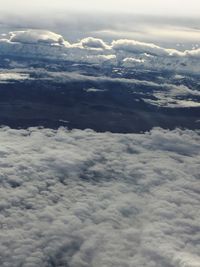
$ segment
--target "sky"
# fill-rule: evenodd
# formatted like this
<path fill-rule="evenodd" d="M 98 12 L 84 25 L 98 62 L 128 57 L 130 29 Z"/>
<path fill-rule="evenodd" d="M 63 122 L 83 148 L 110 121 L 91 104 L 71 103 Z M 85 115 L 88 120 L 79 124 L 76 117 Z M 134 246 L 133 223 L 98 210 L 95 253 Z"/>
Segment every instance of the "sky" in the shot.
<path fill-rule="evenodd" d="M 84 0 L 36 0 L 32 1 L 22 0 L 8 0 L 6 1 L 0 0 L 1 7 L 0 10 L 0 33 L 12 30 L 17 30 L 23 28 L 40 28 L 50 30 L 61 34 L 70 41 L 74 41 L 85 37 L 92 36 L 102 38 L 110 41 L 114 39 L 125 38 L 156 43 L 160 45 L 170 44 L 183 43 L 187 46 L 182 49 L 191 49 L 195 45 L 200 43 L 200 0 L 170 0 L 166 1 L 160 0 Z"/>
<path fill-rule="evenodd" d="M 157 15 L 163 14 L 182 16 L 180 15 L 189 16 L 196 16 L 200 15 L 200 4 L 199 0 L 170 0 L 166 1 L 160 0 L 104 0 L 75 0 L 71 1 L 67 0 L 36 0 L 32 1 L 22 0 L 8 0 L 3 2 L 1 5 L 1 10 L 13 13 L 18 11 L 22 12 L 24 11 L 28 12 L 29 11 L 34 12 L 43 9 L 43 12 L 48 12 L 48 10 L 55 11 L 67 11 L 72 10 L 89 12 L 97 12 L 95 11 L 112 13 L 113 12 L 123 12 L 145 14 L 150 14 Z"/>
<path fill-rule="evenodd" d="M 27 129 L 13 129 L 0 126 L 0 267 L 66 266 L 73 267 L 125 267 L 129 266 L 168 267 L 199 267 L 200 257 L 199 231 L 200 213 L 199 205 L 200 143 L 200 131 L 176 129 L 172 131 L 157 128 L 142 134 L 128 134 L 98 133 L 90 129 L 69 131 L 63 127 L 56 130 L 38 127 L 31 127 Z M 65 111 L 75 117 L 77 112 L 85 108 L 84 119 L 90 109 L 90 103 L 86 98 L 96 90 L 103 89 L 95 93 L 100 94 L 108 85 L 108 95 L 119 103 L 119 110 L 105 100 L 105 105 L 91 104 L 94 113 L 101 112 L 105 106 L 108 113 L 106 124 L 114 125 L 108 118 L 119 115 L 118 121 L 123 119 L 123 109 L 137 120 L 137 114 L 142 114 L 149 125 L 153 110 L 157 110 L 156 105 L 165 107 L 163 114 L 169 119 L 172 115 L 178 128 L 179 114 L 177 110 L 167 113 L 166 107 L 172 107 L 176 104 L 182 107 L 186 104 L 194 105 L 193 98 L 199 105 L 200 92 L 196 74 L 199 67 L 200 45 L 200 0 L 0 0 L 0 33 L 25 29 L 47 29 L 47 32 L 30 30 L 0 35 L 0 54 L 3 59 L 2 66 L 9 66 L 10 70 L 0 69 L 0 79 L 2 92 L 10 98 L 12 92 L 3 89 L 7 80 L 11 80 L 11 89 L 15 89 L 13 81 L 17 82 L 16 102 L 1 99 L 1 110 L 7 110 L 0 117 L 15 122 L 16 117 L 22 121 L 28 121 L 34 112 L 34 123 L 40 121 L 33 110 L 46 110 L 42 116 L 55 106 L 52 93 L 45 99 L 45 95 L 51 85 L 52 92 L 56 92 L 56 99 L 63 96 L 62 106 L 67 107 L 66 96 L 62 88 L 67 88 L 71 83 L 78 88 L 80 82 L 83 89 L 84 101 L 76 102 L 74 108 Z M 42 79 L 48 83 L 48 87 L 40 88 L 41 96 L 31 90 L 34 99 L 26 103 L 25 99 L 30 99 L 30 91 L 24 95 L 26 83 L 29 87 L 32 81 L 34 91 Z M 54 35 L 49 30 L 62 34 L 65 40 L 75 40 L 76 44 L 60 43 L 61 38 Z M 119 97 L 124 96 L 124 89 L 129 91 L 131 95 L 126 107 Z M 69 73 L 65 72 L 64 59 L 73 64 Z M 150 114 L 136 108 L 145 106 L 145 100 L 151 110 Z M 176 45 L 184 51 L 187 47 L 197 49 L 182 53 L 173 49 Z M 44 61 L 44 65 L 39 64 L 44 58 L 62 60 L 62 65 L 57 61 Z M 54 113 L 62 117 L 62 110 L 59 105 Z M 79 40 L 87 36 L 101 37 L 103 41 L 90 38 Z M 101 72 L 101 63 L 105 59 L 107 68 Z M 19 112 L 12 118 L 12 111 L 15 107 Z M 138 42 L 135 40 L 152 42 L 157 45 Z M 26 80 L 21 89 L 18 82 Z M 87 84 L 99 86 L 86 89 Z M 198 128 L 200 120 L 195 120 L 195 127 Z M 173 78 L 169 75 L 168 68 L 173 71 Z M 75 99 L 75 95 L 70 89 L 69 94 Z M 100 101 L 104 101 L 104 96 L 97 96 Z M 134 105 L 135 111 L 129 110 L 130 105 Z M 139 80 L 135 79 L 138 67 Z M 200 111 L 191 109 L 190 114 Z M 21 111 L 21 105 L 25 116 L 24 120 Z M 118 88 L 115 96 L 110 95 Z M 79 72 L 71 71 L 79 67 Z M 130 72 L 125 69 L 133 66 Z M 186 101 L 189 94 L 191 101 Z M 92 102 L 95 97 L 89 96 Z M 164 46 L 156 46 L 161 42 Z M 46 104 L 42 108 L 43 99 Z M 188 114 L 184 108 L 184 114 Z"/>

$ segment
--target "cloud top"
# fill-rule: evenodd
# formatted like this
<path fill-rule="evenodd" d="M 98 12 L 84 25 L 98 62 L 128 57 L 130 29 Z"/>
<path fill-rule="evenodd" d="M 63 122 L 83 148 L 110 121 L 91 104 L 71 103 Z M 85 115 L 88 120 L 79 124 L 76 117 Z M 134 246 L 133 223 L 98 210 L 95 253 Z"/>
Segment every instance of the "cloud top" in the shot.
<path fill-rule="evenodd" d="M 103 266 L 114 267 L 141 266 L 156 267 L 160 266 L 167 267 L 197 267 L 200 261 L 199 247 L 197 243 L 200 223 L 199 218 L 199 186 L 200 138 L 197 132 L 177 130 L 169 131 L 157 129 L 145 134 L 131 134 L 125 135 L 106 133 L 96 133 L 90 130 L 82 131 L 78 130 L 68 131 L 63 128 L 56 130 L 31 128 L 27 130 L 15 130 L 5 127 L 0 129 L 0 165 L 1 169 L 0 206 L 1 213 L 0 218 L 0 263 L 2 267 L 17 267 L 21 266 L 32 267 L 40 266 L 99 267 Z"/>
<path fill-rule="evenodd" d="M 98 38 L 88 37 L 89 38 L 85 38 L 81 40 L 79 44 L 84 48 L 88 48 L 101 49 L 108 49 L 109 47 L 104 41 Z"/>
<path fill-rule="evenodd" d="M 159 69 L 176 70 L 182 72 L 193 72 L 198 73 L 200 70 L 199 61 L 200 53 L 200 49 L 198 48 L 191 50 L 181 51 L 174 49 L 167 49 L 151 43 L 140 42 L 133 40 L 121 39 L 112 41 L 109 45 L 100 39 L 91 37 L 85 38 L 76 43 L 70 43 L 64 39 L 61 35 L 52 32 L 41 30 L 28 30 L 24 31 L 9 32 L 11 33 L 0 36 L 0 55 L 5 55 L 23 57 L 44 58 L 69 61 L 100 64 L 109 63 L 109 57 L 110 59 L 110 65 L 120 65 L 126 67 L 140 67 L 144 69 Z"/>
<path fill-rule="evenodd" d="M 122 40 L 113 41 L 112 44 L 112 48 L 115 50 L 120 50 L 132 53 L 148 53 L 156 55 L 167 55 L 167 51 L 164 49 L 154 44 L 149 43 L 139 42 L 134 40 L 120 39 Z"/>
<path fill-rule="evenodd" d="M 20 31 L 10 32 L 9 35 L 9 41 L 12 42 L 18 42 L 24 44 L 37 44 L 41 43 L 46 44 L 57 44 L 62 45 L 64 42 L 64 40 L 62 36 L 52 32 L 44 30 L 28 30 L 24 31 Z"/>

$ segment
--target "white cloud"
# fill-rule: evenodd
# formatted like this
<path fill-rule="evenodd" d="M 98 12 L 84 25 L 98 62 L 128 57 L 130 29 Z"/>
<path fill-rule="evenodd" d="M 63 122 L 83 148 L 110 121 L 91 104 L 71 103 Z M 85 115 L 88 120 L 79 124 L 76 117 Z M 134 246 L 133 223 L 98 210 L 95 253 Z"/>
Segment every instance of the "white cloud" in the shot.
<path fill-rule="evenodd" d="M 21 80 L 30 79 L 30 78 L 29 74 L 25 73 L 21 73 L 9 72 L 4 72 L 4 71 L 0 73 L 0 82 L 2 81 L 17 80 Z"/>
<path fill-rule="evenodd" d="M 141 63 L 144 63 L 145 61 L 145 59 L 135 58 L 129 57 L 131 58 L 127 58 L 123 59 L 123 66 L 126 67 L 132 67 Z"/>
<path fill-rule="evenodd" d="M 43 30 L 28 30 L 24 31 L 20 31 L 10 32 L 9 37 L 9 41 L 12 42 L 18 42 L 20 43 L 31 44 L 46 43 L 51 45 L 54 44 L 63 45 L 64 41 L 64 40 L 62 36 L 52 32 Z"/>
<path fill-rule="evenodd" d="M 31 128 L 27 130 L 14 130 L 3 127 L 0 131 L 0 154 L 1 182 L 0 193 L 1 197 L 0 206 L 1 211 L 0 220 L 0 263 L 2 267 L 31 267 L 42 266 L 97 267 L 104 266 L 127 267 L 131 266 L 166 267 L 198 267 L 200 262 L 199 231 L 200 222 L 199 209 L 200 139 L 199 134 L 188 130 L 184 131 L 178 130 L 170 131 L 157 129 L 145 134 L 129 134 L 125 135 L 106 133 L 96 133 L 90 130 L 74 130 L 70 132 L 63 128 L 57 130 Z"/>
<path fill-rule="evenodd" d="M 199 48 L 192 50 L 185 50 L 184 52 L 174 49 L 167 49 L 151 43 L 140 42 L 138 41 L 125 39 L 121 39 L 112 42 L 112 48 L 115 50 L 123 51 L 131 53 L 140 54 L 148 53 L 149 55 L 165 57 L 174 57 L 172 56 L 179 57 L 189 57 L 193 56 L 195 57 L 199 57 L 200 53 L 200 49 Z"/>
<path fill-rule="evenodd" d="M 107 91 L 106 89 L 90 88 L 84 90 L 88 93 L 99 93 L 100 92 L 101 93 Z"/>
<path fill-rule="evenodd" d="M 154 44 L 149 43 L 139 42 L 134 40 L 120 39 L 122 40 L 113 41 L 112 44 L 112 48 L 115 50 L 120 50 L 135 53 L 146 53 L 158 55 L 163 56 L 163 55 L 167 55 L 167 53 L 165 49 L 158 46 Z"/>
<path fill-rule="evenodd" d="M 125 67 L 134 67 L 138 61 L 140 66 L 140 67 L 145 69 L 163 69 L 177 71 L 183 73 L 189 72 L 190 73 L 199 73 L 200 69 L 199 61 L 200 49 L 198 48 L 191 50 L 181 51 L 174 49 L 167 49 L 151 43 L 147 43 L 124 39 L 113 41 L 110 45 L 105 43 L 103 40 L 91 37 L 85 38 L 78 43 L 70 43 L 64 40 L 62 36 L 51 32 L 40 30 L 26 30 L 28 31 L 12 32 L 6 35 L 2 35 L 0 39 L 0 55 L 23 57 L 23 58 L 30 57 L 43 59 L 44 58 L 55 60 L 62 60 L 87 63 L 100 65 L 106 63 L 112 66 L 118 65 L 122 65 Z"/>
<path fill-rule="evenodd" d="M 198 49 L 190 50 L 186 50 L 184 53 L 185 56 L 190 56 L 199 58 L 200 56 L 200 48 L 196 48 Z"/>
<path fill-rule="evenodd" d="M 175 107 L 200 107 L 200 104 L 198 100 L 192 99 L 195 97 L 200 97 L 200 91 L 196 90 L 192 90 L 186 86 L 182 85 L 178 86 L 171 84 L 163 84 L 161 90 L 156 90 L 153 94 L 156 98 L 156 100 L 148 99 L 144 99 L 144 101 L 155 105 L 174 108 Z"/>
<path fill-rule="evenodd" d="M 81 42 L 76 45 L 84 48 L 93 49 L 109 49 L 110 47 L 102 40 L 97 38 L 89 37 L 87 38 L 85 38 L 80 41 Z"/>

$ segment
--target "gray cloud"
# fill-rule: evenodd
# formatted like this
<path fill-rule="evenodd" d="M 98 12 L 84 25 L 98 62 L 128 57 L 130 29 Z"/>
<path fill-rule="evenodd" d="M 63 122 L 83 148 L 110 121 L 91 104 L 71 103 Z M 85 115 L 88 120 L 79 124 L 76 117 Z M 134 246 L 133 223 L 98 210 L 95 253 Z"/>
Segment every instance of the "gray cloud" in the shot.
<path fill-rule="evenodd" d="M 160 129 L 155 129 L 149 133 L 143 134 L 129 134 L 125 135 L 106 133 L 96 133 L 90 130 L 82 131 L 78 130 L 68 131 L 63 128 L 56 130 L 31 128 L 27 130 L 14 130 L 6 127 L 0 129 L 0 139 L 1 147 L 0 152 L 1 184 L 0 193 L 1 197 L 0 206 L 1 211 L 0 220 L 1 229 L 0 234 L 0 263 L 2 267 L 68 266 L 72 267 L 111 266 L 126 267 L 130 266 L 167 267 L 198 267 L 200 262 L 199 231 L 200 224 L 199 205 L 200 141 L 199 134 L 192 131 L 184 130 L 167 131 Z"/>

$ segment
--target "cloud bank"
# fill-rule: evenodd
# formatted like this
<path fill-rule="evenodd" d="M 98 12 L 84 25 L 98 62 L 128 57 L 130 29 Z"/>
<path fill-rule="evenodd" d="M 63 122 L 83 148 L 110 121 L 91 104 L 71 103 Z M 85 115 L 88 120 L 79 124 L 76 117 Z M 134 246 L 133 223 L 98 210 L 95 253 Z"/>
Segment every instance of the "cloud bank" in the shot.
<path fill-rule="evenodd" d="M 103 266 L 112 267 L 146 266 L 151 267 L 198 267 L 200 262 L 199 232 L 200 222 L 199 206 L 200 140 L 199 134 L 188 130 L 182 131 L 178 129 L 173 131 L 167 131 L 160 129 L 155 129 L 145 134 L 129 134 L 125 135 L 106 133 L 96 133 L 90 130 L 82 131 L 78 130 L 68 131 L 62 127 L 56 131 L 48 129 L 31 128 L 27 130 L 15 130 L 5 127 L 0 129 L 0 154 L 1 182 L 0 193 L 1 197 L 0 206 L 1 213 L 0 218 L 0 266 L 5 267 L 36 267 L 40 266 L 99 267 Z"/>
<path fill-rule="evenodd" d="M 122 65 L 125 67 L 136 67 L 138 68 L 175 70 L 183 72 L 190 72 L 199 73 L 200 67 L 199 68 L 200 49 L 198 48 L 191 50 L 180 51 L 175 49 L 167 49 L 154 44 L 135 41 L 136 40 L 125 40 L 127 39 L 116 40 L 109 44 L 100 39 L 91 37 L 85 38 L 76 43 L 70 43 L 61 36 L 52 32 L 41 30 L 29 30 L 25 31 L 21 31 L 11 32 L 7 34 L 2 34 L 0 40 L 0 55 L 7 56 L 13 56 L 39 58 L 45 58 L 55 60 L 71 61 L 101 64 L 105 62 L 109 63 L 110 58 L 110 65 Z M 127 66 L 127 58 L 129 58 Z"/>

